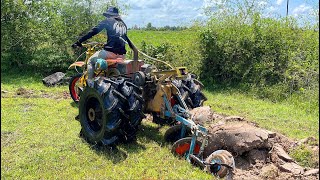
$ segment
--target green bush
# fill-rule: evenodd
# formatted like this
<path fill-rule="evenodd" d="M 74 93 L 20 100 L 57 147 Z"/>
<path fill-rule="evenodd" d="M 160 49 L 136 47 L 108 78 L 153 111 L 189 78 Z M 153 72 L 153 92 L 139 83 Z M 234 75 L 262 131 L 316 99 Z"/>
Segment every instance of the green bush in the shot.
<path fill-rule="evenodd" d="M 203 30 L 200 36 L 202 44 L 201 49 L 203 54 L 205 55 L 203 65 L 201 69 L 201 77 L 210 83 L 227 84 L 247 84 L 257 91 L 259 96 L 264 97 L 278 99 L 284 99 L 296 92 L 300 92 L 306 89 L 318 90 L 319 77 L 319 54 L 318 50 L 319 46 L 319 35 L 316 31 L 298 26 L 294 19 L 278 20 L 266 18 L 261 18 L 258 13 L 253 17 L 253 22 L 244 24 L 237 22 L 237 17 L 228 18 L 228 22 L 222 22 L 218 19 L 212 19 Z"/>
<path fill-rule="evenodd" d="M 142 49 L 141 50 L 150 56 L 169 63 L 170 64 L 174 67 L 179 67 L 183 66 L 187 67 L 188 71 L 195 74 L 199 75 L 200 73 L 199 68 L 200 70 L 201 64 L 201 57 L 199 53 L 199 50 L 194 47 L 181 45 L 173 45 L 169 43 L 163 43 L 157 46 L 151 44 L 147 44 L 143 41 L 141 45 Z M 148 61 L 148 57 L 144 59 L 150 63 L 151 63 L 156 65 L 158 69 L 164 69 L 162 70 L 170 69 L 170 68 L 162 63 L 152 61 Z"/>

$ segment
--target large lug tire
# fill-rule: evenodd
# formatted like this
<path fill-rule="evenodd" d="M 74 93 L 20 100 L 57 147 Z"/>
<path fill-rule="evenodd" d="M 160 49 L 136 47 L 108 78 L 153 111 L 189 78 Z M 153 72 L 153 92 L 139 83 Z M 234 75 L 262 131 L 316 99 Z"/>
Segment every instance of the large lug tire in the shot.
<path fill-rule="evenodd" d="M 142 96 L 141 97 L 142 91 L 137 86 L 123 78 L 111 78 L 99 77 L 94 80 L 94 88 L 86 87 L 81 96 L 80 102 L 82 108 L 80 112 L 82 118 L 82 134 L 89 142 L 104 145 L 112 145 L 118 142 L 125 142 L 132 141 L 136 136 L 137 131 L 142 119 L 144 116 L 142 112 L 144 102 Z M 88 101 L 84 101 L 88 98 L 88 91 L 90 91 L 89 95 L 90 94 L 94 94 L 95 99 L 99 102 L 99 108 L 102 109 L 103 115 L 103 131 L 101 128 L 101 132 L 92 135 L 93 128 L 84 128 L 88 126 L 85 123 L 86 121 L 89 125 L 91 119 L 93 119 L 92 117 L 88 116 L 90 119 L 85 119 L 86 110 L 85 107 L 88 106 Z"/>
<path fill-rule="evenodd" d="M 104 95 L 104 103 L 107 110 L 110 113 L 109 120 L 106 125 L 106 130 L 105 135 L 102 142 L 105 145 L 121 141 L 122 142 L 130 142 L 135 140 L 138 129 L 138 127 L 141 123 L 142 119 L 144 116 L 142 112 L 144 102 L 142 96 L 142 90 L 138 87 L 124 78 L 119 77 L 109 79 L 105 78 L 101 78 L 100 82 L 98 83 L 97 87 Z M 109 90 L 106 90 L 106 87 L 110 87 Z"/>
<path fill-rule="evenodd" d="M 71 77 L 70 81 L 69 82 L 69 92 L 71 97 L 76 104 L 78 104 L 78 103 L 80 99 L 80 94 L 82 90 L 80 89 L 79 84 L 79 80 L 82 75 L 82 73 L 80 73 L 76 75 Z"/>
<path fill-rule="evenodd" d="M 181 137 L 181 133 L 183 125 L 179 124 L 178 124 L 176 125 L 175 125 L 171 127 L 165 132 L 164 137 L 165 141 L 168 142 L 172 143 L 177 141 L 182 138 L 189 136 L 193 135 L 191 133 L 191 129 L 189 127 L 185 126 L 185 133 L 183 137 Z"/>
<path fill-rule="evenodd" d="M 221 163 L 222 164 L 226 164 L 231 167 L 234 168 L 235 168 L 235 162 L 233 157 L 231 153 L 225 150 L 216 150 L 218 151 L 214 151 L 211 155 L 206 158 L 205 162 L 208 163 L 217 163 L 217 165 L 215 166 L 210 167 L 207 171 L 214 175 L 216 175 L 220 177 L 221 178 L 225 177 L 226 175 L 231 176 L 232 176 L 232 169 L 228 167 L 222 165 L 218 165 Z"/>
<path fill-rule="evenodd" d="M 198 80 L 197 80 L 195 75 L 191 74 L 188 74 L 186 79 L 182 80 L 174 80 L 173 83 L 180 91 L 182 98 L 185 102 L 188 107 L 190 108 L 194 108 L 203 106 L 204 100 L 205 102 L 207 100 L 206 96 L 202 93 L 203 84 Z"/>
<path fill-rule="evenodd" d="M 82 92 L 82 98 L 80 99 L 79 106 L 79 114 L 80 122 L 82 129 L 82 133 L 86 140 L 90 143 L 97 143 L 101 141 L 104 135 L 106 127 L 106 114 L 104 110 L 103 103 L 103 101 L 99 93 L 95 89 L 88 87 Z"/>
<path fill-rule="evenodd" d="M 84 91 L 82 92 L 79 104 L 79 113 L 82 130 L 83 137 L 90 143 L 101 145 L 110 145 L 114 144 L 118 142 L 120 133 L 121 125 L 123 121 L 123 117 L 121 116 L 121 112 L 118 110 L 122 108 L 122 103 L 115 94 L 116 89 L 115 85 L 109 82 L 105 81 L 105 78 L 101 77 L 94 80 L 94 88 L 89 87 L 85 87 Z M 90 126 L 92 120 L 97 117 L 102 119 L 101 124 L 99 123 L 100 127 L 99 131 L 95 131 L 94 127 Z M 98 107 L 99 111 L 95 113 L 93 113 L 94 106 Z M 92 103 L 97 102 L 99 103 Z"/>
<path fill-rule="evenodd" d="M 191 143 L 192 137 L 188 137 L 180 139 L 173 144 L 171 149 L 171 153 L 182 158 L 186 158 L 189 153 L 189 151 Z M 193 154 L 198 154 L 200 150 L 201 144 L 201 142 L 197 140 L 195 146 L 194 151 L 193 149 Z"/>
<path fill-rule="evenodd" d="M 142 114 L 144 101 L 142 95 L 142 91 L 139 87 L 132 83 L 126 80 L 127 81 L 124 81 L 120 87 L 120 91 L 127 101 L 124 105 L 124 110 L 123 108 L 126 118 L 127 116 L 127 121 L 128 122 L 123 125 L 122 134 L 123 132 L 122 140 L 125 142 L 129 142 L 135 139 L 136 138 L 136 134 L 138 130 L 138 126 L 140 125 L 143 118 L 144 118 L 144 114 L 143 113 Z"/>
<path fill-rule="evenodd" d="M 123 102 L 118 95 L 119 94 L 120 94 L 118 90 L 118 83 L 113 81 L 110 81 L 110 79 L 102 77 L 101 77 L 95 80 L 95 87 L 103 98 L 104 108 L 105 109 L 107 118 L 106 123 L 106 127 L 104 135 L 101 141 L 102 146 L 103 145 L 111 145 L 115 144 L 120 141 L 121 136 L 121 132 L 122 124 L 125 123 L 126 119 L 125 118 L 122 114 L 122 110 L 124 106 Z"/>

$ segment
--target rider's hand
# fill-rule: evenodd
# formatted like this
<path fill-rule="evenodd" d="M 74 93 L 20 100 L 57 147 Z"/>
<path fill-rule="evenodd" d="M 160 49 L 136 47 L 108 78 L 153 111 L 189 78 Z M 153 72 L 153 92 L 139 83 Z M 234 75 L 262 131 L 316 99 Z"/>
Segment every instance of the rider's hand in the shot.
<path fill-rule="evenodd" d="M 81 47 L 82 47 L 82 44 L 78 41 L 72 45 L 72 48 Z"/>

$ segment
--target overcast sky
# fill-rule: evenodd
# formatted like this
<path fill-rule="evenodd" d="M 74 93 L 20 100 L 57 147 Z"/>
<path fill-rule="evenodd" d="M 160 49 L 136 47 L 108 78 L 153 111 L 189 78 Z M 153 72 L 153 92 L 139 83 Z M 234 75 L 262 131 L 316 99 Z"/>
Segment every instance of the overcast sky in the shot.
<path fill-rule="evenodd" d="M 166 25 L 173 26 L 187 26 L 191 24 L 195 20 L 203 20 L 207 19 L 204 13 L 204 7 L 208 6 L 210 0 L 120 0 L 118 4 L 125 4 L 129 5 L 129 8 L 125 15 L 122 16 L 124 20 L 128 26 L 130 28 L 136 25 L 140 27 L 145 27 L 147 23 L 151 22 L 153 26 L 158 27 L 162 27 Z M 313 7 L 317 7 L 318 5 L 317 0 L 289 0 L 289 15 L 293 16 L 297 16 L 303 14 L 309 14 Z M 286 11 L 287 0 L 269 0 L 266 10 L 265 15 L 268 16 L 281 15 L 279 16 L 285 17 Z M 257 1 L 262 4 L 266 4 L 266 0 Z"/>

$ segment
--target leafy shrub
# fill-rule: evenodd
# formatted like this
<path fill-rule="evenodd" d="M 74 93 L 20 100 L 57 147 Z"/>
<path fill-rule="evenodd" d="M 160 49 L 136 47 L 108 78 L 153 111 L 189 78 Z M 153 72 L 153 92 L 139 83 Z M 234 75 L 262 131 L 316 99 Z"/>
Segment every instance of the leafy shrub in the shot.
<path fill-rule="evenodd" d="M 262 97 L 272 97 L 275 99 L 284 99 L 296 92 L 300 92 L 304 89 L 319 89 L 318 85 L 319 81 L 318 77 L 319 75 L 319 54 L 318 50 L 319 46 L 318 33 L 310 29 L 299 27 L 294 19 L 280 20 L 261 18 L 257 13 L 253 19 L 252 23 L 241 24 L 237 22 L 237 17 L 228 18 L 228 22 L 222 22 L 217 19 L 212 19 L 206 28 L 202 32 L 200 36 L 202 44 L 200 49 L 204 55 L 204 61 L 201 70 L 201 77 L 210 83 L 229 84 L 250 84 L 258 93 Z"/>

